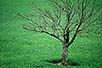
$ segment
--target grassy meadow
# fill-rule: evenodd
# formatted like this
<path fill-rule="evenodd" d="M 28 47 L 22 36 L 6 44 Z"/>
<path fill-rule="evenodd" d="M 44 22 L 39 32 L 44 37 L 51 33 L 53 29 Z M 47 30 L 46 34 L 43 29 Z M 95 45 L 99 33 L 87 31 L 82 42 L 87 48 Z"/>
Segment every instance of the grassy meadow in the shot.
<path fill-rule="evenodd" d="M 56 65 L 52 63 L 51 62 L 57 63 L 56 62 L 60 61 L 61 57 L 62 49 L 62 44 L 57 40 L 48 35 L 37 33 L 32 32 L 24 30 L 22 27 L 22 25 L 26 22 L 20 18 L 15 14 L 18 13 L 22 13 L 27 14 L 33 11 L 32 8 L 32 1 L 37 4 L 39 5 L 46 6 L 47 0 L 0 0 L 0 68 L 102 68 L 102 34 L 97 35 L 93 33 L 94 34 L 89 34 L 89 36 L 87 37 L 82 37 L 78 36 L 75 42 L 75 43 L 72 44 L 72 46 L 70 46 L 68 55 L 69 63 L 72 64 L 79 64 L 75 66 L 67 66 L 69 67 Z M 100 4 L 99 7 L 102 7 L 102 0 L 98 0 L 97 3 Z M 102 20 L 99 21 L 102 22 Z"/>

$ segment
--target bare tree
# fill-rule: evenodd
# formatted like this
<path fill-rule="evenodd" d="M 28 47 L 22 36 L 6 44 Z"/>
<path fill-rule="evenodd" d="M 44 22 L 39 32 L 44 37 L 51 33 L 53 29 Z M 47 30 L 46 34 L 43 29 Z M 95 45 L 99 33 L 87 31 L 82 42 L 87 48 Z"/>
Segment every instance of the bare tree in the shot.
<path fill-rule="evenodd" d="M 23 17 L 24 18 L 29 21 L 29 24 L 23 25 L 24 29 L 30 30 L 36 32 L 44 33 L 49 35 L 57 39 L 63 44 L 62 55 L 62 65 L 68 65 L 68 61 L 67 63 L 68 57 L 68 47 L 74 42 L 77 35 L 79 34 L 93 32 L 97 33 L 101 33 L 102 30 L 98 29 L 94 28 L 96 29 L 91 28 L 92 26 L 97 24 L 96 22 L 98 18 L 98 14 L 99 10 L 95 9 L 95 5 L 96 1 L 91 2 L 88 0 L 77 0 L 74 2 L 69 1 L 71 0 L 48 0 L 50 3 L 50 7 L 52 8 L 48 9 L 44 9 L 37 7 L 39 6 L 34 5 L 34 13 L 30 14 L 32 16 L 21 15 L 23 14 L 18 14 L 18 15 Z"/>

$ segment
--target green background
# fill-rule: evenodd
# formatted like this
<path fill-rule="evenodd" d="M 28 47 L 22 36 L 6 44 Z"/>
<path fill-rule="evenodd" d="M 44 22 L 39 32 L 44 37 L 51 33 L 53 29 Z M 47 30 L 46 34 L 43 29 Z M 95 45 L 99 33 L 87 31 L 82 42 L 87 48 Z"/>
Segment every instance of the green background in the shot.
<path fill-rule="evenodd" d="M 48 62 L 49 61 L 57 62 L 58 61 L 61 59 L 62 48 L 62 44 L 57 40 L 49 36 L 44 34 L 36 33 L 24 30 L 22 27 L 22 25 L 27 21 L 22 20 L 19 16 L 16 15 L 16 13 L 21 13 L 28 14 L 32 12 L 33 12 L 32 3 L 32 1 L 40 6 L 47 7 L 47 0 L 0 0 L 0 68 L 102 68 L 102 34 L 98 35 L 94 34 L 89 34 L 89 36 L 87 37 L 82 37 L 78 36 L 75 42 L 75 43 L 72 44 L 72 46 L 70 46 L 68 54 L 69 63 L 75 64 L 79 64 L 76 66 L 67 66 L 69 67 L 55 65 L 55 64 Z M 97 6 L 101 8 L 102 6 L 102 0 L 97 0 Z M 102 20 L 99 21 L 102 22 Z"/>

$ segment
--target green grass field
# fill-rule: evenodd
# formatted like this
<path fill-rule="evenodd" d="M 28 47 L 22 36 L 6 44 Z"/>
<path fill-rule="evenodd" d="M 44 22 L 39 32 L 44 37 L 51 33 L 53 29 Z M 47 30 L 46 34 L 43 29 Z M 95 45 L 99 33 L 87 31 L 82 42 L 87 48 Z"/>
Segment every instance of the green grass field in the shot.
<path fill-rule="evenodd" d="M 28 14 L 26 13 L 32 12 L 32 2 L 33 0 L 0 0 L 0 68 L 102 68 L 102 34 L 98 35 L 94 34 L 89 34 L 89 36 L 87 37 L 80 37 L 78 36 L 76 40 L 69 49 L 69 53 L 68 59 L 69 57 L 69 63 L 76 64 L 76 63 L 79 65 L 75 66 L 69 66 L 67 67 L 63 66 L 59 66 L 54 64 L 48 61 L 56 62 L 60 60 L 61 58 L 62 48 L 62 44 L 57 40 L 47 35 L 38 33 L 34 33 L 29 31 L 24 30 L 22 27 L 22 26 L 25 22 L 20 18 L 15 15 L 15 14 L 19 12 L 19 13 L 23 13 Z M 33 1 L 38 4 L 44 6 L 47 0 L 35 0 Z M 102 1 L 101 0 L 97 0 L 99 1 L 97 3 L 102 5 Z M 101 23 L 102 21 L 102 20 L 100 21 Z"/>

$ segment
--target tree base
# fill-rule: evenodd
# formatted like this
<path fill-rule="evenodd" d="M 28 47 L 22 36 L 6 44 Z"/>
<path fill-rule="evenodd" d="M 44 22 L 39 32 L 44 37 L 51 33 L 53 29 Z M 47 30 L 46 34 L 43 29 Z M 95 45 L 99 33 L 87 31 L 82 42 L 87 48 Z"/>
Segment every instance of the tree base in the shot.
<path fill-rule="evenodd" d="M 58 59 L 60 60 L 48 60 L 46 61 L 55 65 L 62 66 L 78 66 L 81 65 L 77 62 L 71 60 L 67 61 L 68 63 L 67 64 L 63 64 L 62 61 L 63 60 Z"/>
<path fill-rule="evenodd" d="M 68 63 L 64 64 L 61 62 L 59 63 L 55 64 L 57 65 L 62 66 L 69 66 Z"/>
<path fill-rule="evenodd" d="M 63 66 L 68 66 L 68 63 L 62 63 Z"/>

